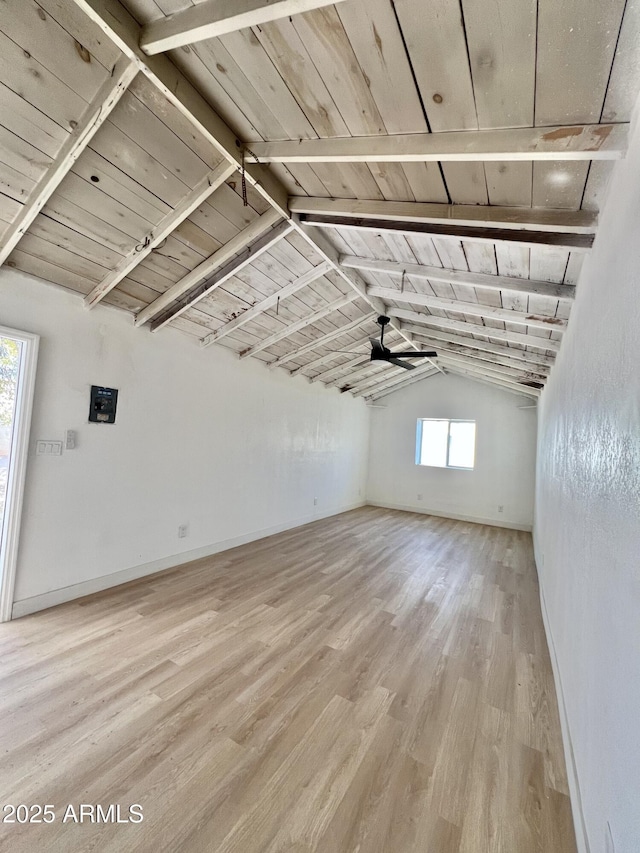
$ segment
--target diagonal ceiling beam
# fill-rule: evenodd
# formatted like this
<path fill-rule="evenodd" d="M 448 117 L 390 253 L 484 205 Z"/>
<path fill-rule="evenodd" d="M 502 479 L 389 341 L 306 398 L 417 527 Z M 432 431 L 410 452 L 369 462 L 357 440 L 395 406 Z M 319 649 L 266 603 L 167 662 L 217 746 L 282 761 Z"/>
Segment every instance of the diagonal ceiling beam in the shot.
<path fill-rule="evenodd" d="M 463 226 L 502 229 L 526 230 L 556 233 L 595 234 L 597 218 L 594 212 L 493 206 L 356 199 L 333 199 L 295 196 L 288 199 L 291 213 L 315 215 L 322 217 L 339 217 L 352 219 L 357 222 L 364 220 L 412 225 Z"/>
<path fill-rule="evenodd" d="M 540 389 L 533 388 L 508 381 L 480 374 L 474 371 L 451 365 L 449 369 L 452 373 L 475 381 L 480 382 L 518 394 L 534 398 L 538 398 L 542 395 Z"/>
<path fill-rule="evenodd" d="M 368 286 L 367 293 L 385 300 L 424 306 L 435 309 L 518 324 L 547 331 L 565 331 L 568 322 L 561 318 L 543 316 L 475 303 L 464 302 L 459 300 L 451 300 L 407 290 L 402 291 L 398 289 L 375 286 Z"/>
<path fill-rule="evenodd" d="M 138 264 L 146 257 L 186 219 L 218 188 L 236 171 L 235 166 L 225 160 L 209 173 L 182 201 L 178 206 L 167 214 L 150 232 L 139 251 L 136 246 L 118 264 L 85 298 L 84 303 L 86 308 L 92 308 L 133 271 Z"/>
<path fill-rule="evenodd" d="M 151 331 L 155 332 L 169 323 L 208 296 L 243 269 L 252 263 L 261 255 L 268 251 L 291 231 L 293 227 L 289 221 L 282 221 L 277 225 L 266 232 L 257 240 L 249 245 L 237 256 L 203 280 L 191 287 L 163 312 L 151 321 Z"/>
<path fill-rule="evenodd" d="M 425 364 L 410 372 L 406 371 L 401 368 L 393 368 L 394 375 L 389 375 L 386 379 L 384 373 L 356 382 L 351 389 L 353 396 L 364 396 L 371 392 L 386 389 L 400 382 L 406 381 L 409 377 L 417 379 L 436 374 L 437 373 L 431 364 Z M 391 374 L 390 370 L 387 374 Z M 350 384 L 347 380 L 346 384 Z"/>
<path fill-rule="evenodd" d="M 586 252 L 591 249 L 593 242 L 593 234 L 576 233 L 562 233 L 524 229 L 485 227 L 479 226 L 471 227 L 448 224 L 431 224 L 419 222 L 370 219 L 345 216 L 327 216 L 312 214 L 300 214 L 300 223 L 316 228 L 344 230 L 369 231 L 380 233 L 392 232 L 412 236 L 419 234 L 426 235 L 433 238 L 486 243 L 506 242 L 532 248 L 548 245 L 553 247 L 575 252 Z"/>
<path fill-rule="evenodd" d="M 311 314 L 293 323 L 286 325 L 279 331 L 262 340 L 252 347 L 240 353 L 241 359 L 255 355 L 264 350 L 274 345 L 280 341 L 317 322 L 335 311 L 345 307 L 358 299 L 358 295 L 354 293 L 350 293 L 330 303 L 315 311 Z"/>
<path fill-rule="evenodd" d="M 297 349 L 283 355 L 269 364 L 270 368 L 282 367 L 287 363 L 293 360 L 297 360 L 308 353 L 323 347 L 344 335 L 358 328 L 366 323 L 373 325 L 374 319 L 372 315 L 367 313 L 361 317 L 354 320 L 320 337 Z"/>
<path fill-rule="evenodd" d="M 469 358 L 464 355 L 457 355 L 444 350 L 440 350 L 439 357 L 445 364 L 459 365 L 471 370 L 475 370 L 482 373 L 499 377 L 503 377 L 516 382 L 524 380 L 529 380 L 543 384 L 547 381 L 548 375 L 537 372 L 533 372 L 526 368 L 519 369 L 501 365 L 494 363 L 488 363 Z"/>
<path fill-rule="evenodd" d="M 166 309 L 193 286 L 207 278 L 214 271 L 233 259 L 251 243 L 264 235 L 280 218 L 277 211 L 270 209 L 252 222 L 218 250 L 199 264 L 196 268 L 187 274 L 137 314 L 135 324 L 139 327 Z"/>
<path fill-rule="evenodd" d="M 496 275 L 469 272 L 424 265 L 363 258 L 341 254 L 339 259 L 342 266 L 363 271 L 370 271 L 402 276 L 407 275 L 425 280 L 472 286 L 493 290 L 506 289 L 517 292 L 541 295 L 570 300 L 575 298 L 575 286 L 571 285 Z"/>
<path fill-rule="evenodd" d="M 197 5 L 152 22 L 143 29 L 139 45 L 146 54 L 151 55 L 227 34 L 245 28 L 257 26 L 272 21 L 342 2 L 342 0 L 207 0 Z"/>
<path fill-rule="evenodd" d="M 452 344 L 444 344 L 430 341 L 430 345 L 437 349 L 439 356 L 445 356 L 448 354 L 461 357 L 467 359 L 472 363 L 478 362 L 485 363 L 489 366 L 494 365 L 499 365 L 511 368 L 521 372 L 533 373 L 540 375 L 546 376 L 550 373 L 550 368 L 534 363 L 521 361 L 507 357 L 497 355 Z"/>
<path fill-rule="evenodd" d="M 427 327 L 434 327 L 448 330 L 466 332 L 483 335 L 496 340 L 537 348 L 554 352 L 558 352 L 560 345 L 558 341 L 526 334 L 513 332 L 507 330 L 497 329 L 473 323 L 435 316 L 404 309 L 389 308 L 387 313 L 391 316 Z"/>
<path fill-rule="evenodd" d="M 401 376 L 395 377 L 395 381 L 390 381 L 368 391 L 361 395 L 368 401 L 374 401 L 389 394 L 429 377 L 438 375 L 435 371 L 431 372 L 422 373 L 415 375 L 416 371 L 405 377 Z"/>
<path fill-rule="evenodd" d="M 427 342 L 435 347 L 442 346 L 458 347 L 475 352 L 482 355 L 501 357 L 506 357 L 512 360 L 519 360 L 529 364 L 544 366 L 550 368 L 555 364 L 555 358 L 503 345 L 498 345 L 464 336 L 440 331 L 436 329 L 410 325 L 406 327 L 422 342 Z"/>
<path fill-rule="evenodd" d="M 332 268 L 328 261 L 324 261 L 282 288 L 248 309 L 203 339 L 200 344 L 205 347 L 215 343 L 248 323 L 277 304 L 281 300 L 288 298 L 324 275 Z"/>
<path fill-rule="evenodd" d="M 110 76 L 101 86 L 95 97 L 84 113 L 77 125 L 71 132 L 42 178 L 35 186 L 18 215 L 8 227 L 0 245 L 0 265 L 2 265 L 85 149 L 97 131 L 104 123 L 138 72 L 136 65 L 129 58 L 121 57 L 116 63 Z"/>
<path fill-rule="evenodd" d="M 184 74 L 165 55 L 146 56 L 140 47 L 141 28 L 132 16 L 118 0 L 70 0 L 83 11 L 128 58 L 135 62 L 137 67 L 164 96 L 204 138 L 208 140 L 221 155 L 238 168 L 242 168 L 243 145 L 231 128 L 227 125 Z M 289 216 L 287 194 L 283 186 L 272 173 L 252 163 L 246 163 L 246 179 L 284 218 Z"/>
<path fill-rule="evenodd" d="M 276 163 L 344 163 L 490 161 L 543 161 L 618 160 L 623 158 L 626 152 L 629 125 L 622 123 L 468 131 L 402 134 L 382 136 L 348 137 L 258 142 L 251 147 L 261 162 Z"/>

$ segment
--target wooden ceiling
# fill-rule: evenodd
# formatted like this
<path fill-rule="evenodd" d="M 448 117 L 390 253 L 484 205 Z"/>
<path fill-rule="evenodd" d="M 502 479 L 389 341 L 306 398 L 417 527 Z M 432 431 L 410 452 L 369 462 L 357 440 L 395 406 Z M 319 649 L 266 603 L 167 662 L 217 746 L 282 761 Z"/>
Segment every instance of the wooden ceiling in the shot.
<path fill-rule="evenodd" d="M 538 397 L 562 343 L 583 260 L 590 249 L 611 168 L 625 152 L 627 125 L 640 84 L 640 3 L 632 0 L 348 0 L 333 4 L 314 0 L 125 0 L 4 0 L 0 35 L 0 261 L 85 296 L 86 307 L 107 304 L 133 313 L 141 334 L 171 326 L 200 340 L 372 400 L 441 370 Z M 393 318 L 385 343 L 393 350 L 437 348 L 438 358 L 411 371 L 367 360 L 379 313 Z"/>

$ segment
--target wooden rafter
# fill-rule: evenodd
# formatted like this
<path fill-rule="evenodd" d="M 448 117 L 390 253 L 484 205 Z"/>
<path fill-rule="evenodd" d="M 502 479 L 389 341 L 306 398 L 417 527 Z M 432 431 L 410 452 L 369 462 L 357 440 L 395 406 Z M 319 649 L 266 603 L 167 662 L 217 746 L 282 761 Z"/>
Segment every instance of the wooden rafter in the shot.
<path fill-rule="evenodd" d="M 539 398 L 541 393 L 539 389 L 534 388 L 505 380 L 496 378 L 457 366 L 450 365 L 449 369 L 451 373 L 456 374 L 469 379 L 487 384 L 522 395 L 537 398 Z"/>
<path fill-rule="evenodd" d="M 501 356 L 452 344 L 436 344 L 435 341 L 432 345 L 437 351 L 440 356 L 452 355 L 467 359 L 472 363 L 476 362 L 507 367 L 521 372 L 534 373 L 538 375 L 547 376 L 551 370 L 547 366 L 511 358 L 507 356 Z"/>
<path fill-rule="evenodd" d="M 460 243 L 461 240 L 493 244 L 497 242 L 511 243 L 530 248 L 536 248 L 547 245 L 555 248 L 576 252 L 586 252 L 591 249 L 593 242 L 593 234 L 576 233 L 560 233 L 552 231 L 537 231 L 525 229 L 459 226 L 454 224 L 430 224 L 421 222 L 368 219 L 345 216 L 328 216 L 312 214 L 300 214 L 300 222 L 311 227 L 352 231 L 372 231 L 376 233 L 392 232 L 412 236 L 420 234 L 434 238 L 452 240 Z"/>
<path fill-rule="evenodd" d="M 299 359 L 308 353 L 323 347 L 339 338 L 343 335 L 354 330 L 367 323 L 373 324 L 373 316 L 370 314 L 366 314 L 320 337 L 297 349 L 283 355 L 269 364 L 270 368 L 282 367 L 290 361 Z"/>
<path fill-rule="evenodd" d="M 556 363 L 554 358 L 529 351 L 522 350 L 504 345 L 493 344 L 453 333 L 448 333 L 441 330 L 409 325 L 405 327 L 414 334 L 420 342 L 425 342 L 434 347 L 443 346 L 460 347 L 466 350 L 471 350 L 487 356 L 507 357 L 513 360 L 517 360 L 534 365 L 538 365 L 550 368 Z"/>
<path fill-rule="evenodd" d="M 461 227 L 474 227 L 499 230 L 503 229 L 524 230 L 555 233 L 592 234 L 596 231 L 597 217 L 593 212 L 583 210 L 577 211 L 493 206 L 354 199 L 332 199 L 294 196 L 289 199 L 289 206 L 292 213 L 325 217 L 339 217 L 356 221 L 368 220 L 401 224 L 431 225 Z"/>
<path fill-rule="evenodd" d="M 407 275 L 426 280 L 471 286 L 494 290 L 507 289 L 516 292 L 529 293 L 570 300 L 575 299 L 575 286 L 506 276 L 477 273 L 448 269 L 432 266 L 364 258 L 342 254 L 339 259 L 342 266 L 363 271 L 381 272 L 392 275 Z"/>
<path fill-rule="evenodd" d="M 326 260 L 319 264 L 282 288 L 251 307 L 203 339 L 200 344 L 205 347 L 217 342 L 226 336 L 250 322 L 263 313 L 275 306 L 279 301 L 288 298 L 324 275 L 332 268 Z"/>
<path fill-rule="evenodd" d="M 347 163 L 483 161 L 543 161 L 618 160 L 626 153 L 629 124 L 587 125 L 428 133 L 398 134 L 382 136 L 349 137 L 257 142 L 251 148 L 262 163 Z"/>
<path fill-rule="evenodd" d="M 285 325 L 281 330 L 269 336 L 250 348 L 240 353 L 240 358 L 244 358 L 254 356 L 289 336 L 317 322 L 335 311 L 345 307 L 359 298 L 358 294 L 350 293 L 339 298 L 308 315 L 293 323 Z"/>
<path fill-rule="evenodd" d="M 214 271 L 220 268 L 232 259 L 254 241 L 263 236 L 280 218 L 278 212 L 271 209 L 253 221 L 224 245 L 168 289 L 136 315 L 135 325 L 140 326 L 152 319 L 167 308 L 195 285 L 204 280 Z"/>
<path fill-rule="evenodd" d="M 439 357 L 444 364 L 451 365 L 458 365 L 490 375 L 507 378 L 516 382 L 524 380 L 529 380 L 543 384 L 546 380 L 548 374 L 534 372 L 526 368 L 519 369 L 506 366 L 495 363 L 489 363 L 472 359 L 465 355 L 458 355 L 444 350 L 440 350 Z"/>
<path fill-rule="evenodd" d="M 333 4 L 343 0 L 207 0 L 201 3 L 153 22 L 143 29 L 140 44 L 142 49 L 146 54 L 151 55 L 227 34 L 242 29 L 259 25 Z"/>
<path fill-rule="evenodd" d="M 412 373 L 405 376 L 397 376 L 387 382 L 381 384 L 376 388 L 365 391 L 365 393 L 360 395 L 368 401 L 374 401 L 379 398 L 387 395 L 429 377 L 438 375 L 436 371 L 422 373 L 415 375 L 417 371 L 413 371 Z"/>
<path fill-rule="evenodd" d="M 65 141 L 44 175 L 35 187 L 21 210 L 5 232 L 0 248 L 0 265 L 3 264 L 82 153 L 92 138 L 108 117 L 138 72 L 136 65 L 127 58 L 123 57 L 116 62 L 111 75 L 102 85 L 91 103 L 76 126 Z"/>
<path fill-rule="evenodd" d="M 398 319 L 430 327 L 442 328 L 447 330 L 467 332 L 483 335 L 496 340 L 537 348 L 554 352 L 559 351 L 559 342 L 549 339 L 485 326 L 417 312 L 404 309 L 388 308 L 388 314 Z"/>
<path fill-rule="evenodd" d="M 218 188 L 236 171 L 234 166 L 225 160 L 200 181 L 178 206 L 167 214 L 151 231 L 142 243 L 140 248 L 136 247 L 123 258 L 113 271 L 108 274 L 84 299 L 85 307 L 92 308 L 97 304 L 131 272 L 146 257 L 186 219 Z"/>
<path fill-rule="evenodd" d="M 568 322 L 564 319 L 553 317 L 548 317 L 475 303 L 464 302 L 459 300 L 451 300 L 407 290 L 402 291 L 398 289 L 375 286 L 368 286 L 367 293 L 385 300 L 424 306 L 435 309 L 518 324 L 547 331 L 564 331 Z"/>
<path fill-rule="evenodd" d="M 381 376 L 370 377 L 355 383 L 352 392 L 354 396 L 366 396 L 374 385 L 376 390 L 380 390 L 391 387 L 397 383 L 405 381 L 409 378 L 425 378 L 428 376 L 437 374 L 437 372 L 431 364 L 425 364 L 410 372 L 399 368 L 394 368 L 394 375 L 389 375 L 388 378 Z"/>

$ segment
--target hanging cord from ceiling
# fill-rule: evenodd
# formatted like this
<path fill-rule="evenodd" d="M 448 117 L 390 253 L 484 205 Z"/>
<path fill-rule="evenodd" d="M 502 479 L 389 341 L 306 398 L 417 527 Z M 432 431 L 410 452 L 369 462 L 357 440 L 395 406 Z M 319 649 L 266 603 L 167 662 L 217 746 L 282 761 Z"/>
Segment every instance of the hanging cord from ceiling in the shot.
<path fill-rule="evenodd" d="M 246 185 L 245 164 L 245 154 L 248 153 L 258 165 L 260 162 L 256 154 L 246 146 L 243 146 L 241 153 L 242 158 L 241 165 L 241 180 L 242 192 L 243 206 L 248 206 L 247 189 Z"/>

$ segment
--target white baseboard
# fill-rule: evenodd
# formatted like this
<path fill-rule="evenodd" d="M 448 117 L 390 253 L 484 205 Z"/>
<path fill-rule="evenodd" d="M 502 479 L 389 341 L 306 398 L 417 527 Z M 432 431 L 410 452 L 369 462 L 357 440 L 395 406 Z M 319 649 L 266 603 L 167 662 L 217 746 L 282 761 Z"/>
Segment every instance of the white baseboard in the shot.
<path fill-rule="evenodd" d="M 532 532 L 532 526 L 524 524 L 493 519 L 470 516 L 458 514 L 420 507 L 368 500 L 367 504 L 373 506 L 384 508 L 423 514 L 480 524 L 510 529 L 521 530 L 527 532 Z"/>
<path fill-rule="evenodd" d="M 363 500 L 350 505 L 312 514 L 287 522 L 224 540 L 199 548 L 162 558 L 55 590 L 13 602 L 12 619 L 17 618 L 98 592 L 153 574 L 200 559 L 264 538 L 367 505 Z"/>
<path fill-rule="evenodd" d="M 562 684 L 554 640 L 550 625 L 542 583 L 539 582 L 542 618 L 549 650 L 560 716 L 562 738 L 575 833 L 578 853 L 590 853 L 590 847 L 587 833 L 577 770 Z"/>

